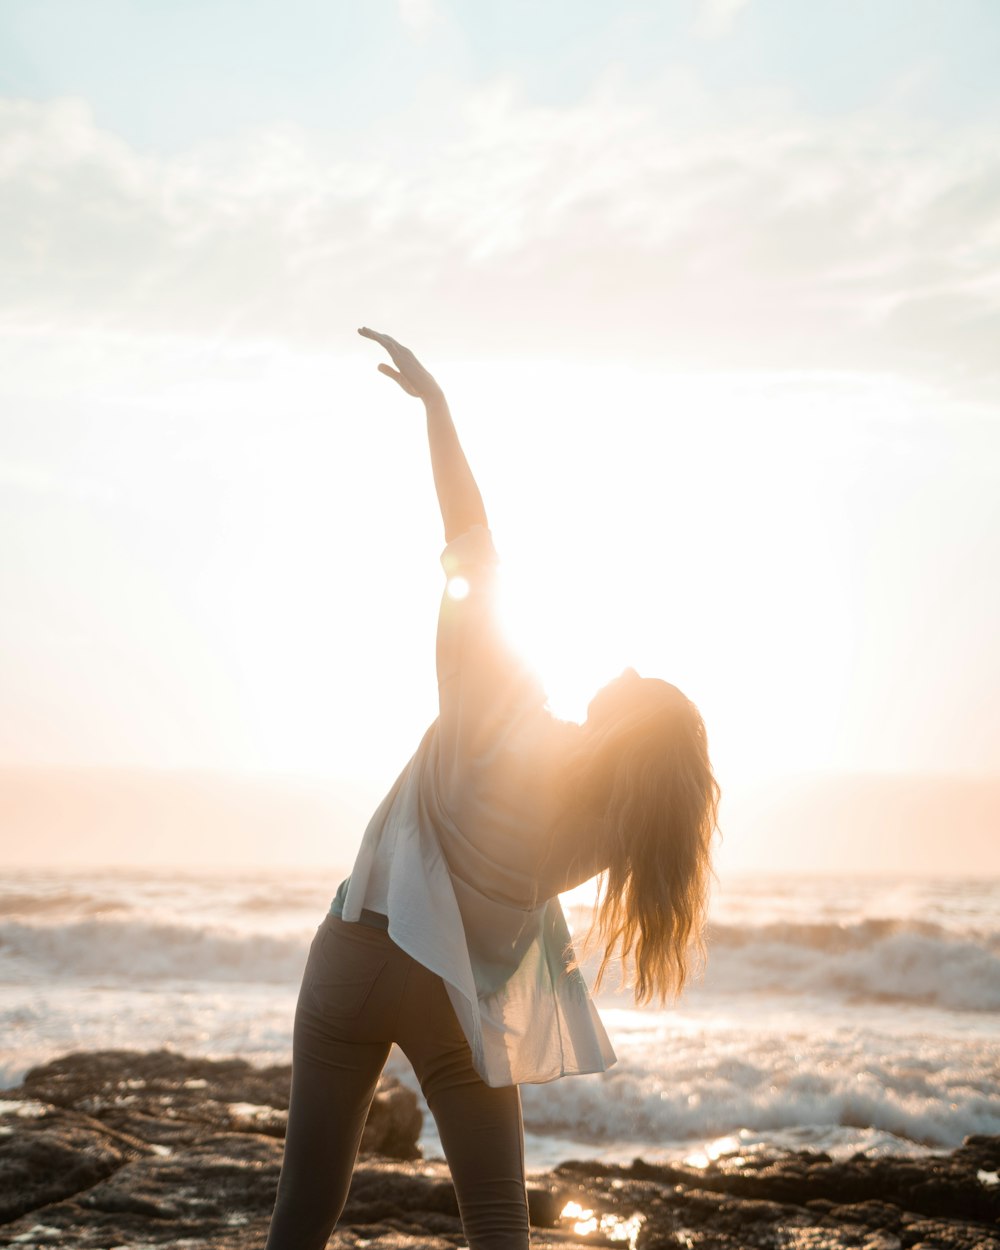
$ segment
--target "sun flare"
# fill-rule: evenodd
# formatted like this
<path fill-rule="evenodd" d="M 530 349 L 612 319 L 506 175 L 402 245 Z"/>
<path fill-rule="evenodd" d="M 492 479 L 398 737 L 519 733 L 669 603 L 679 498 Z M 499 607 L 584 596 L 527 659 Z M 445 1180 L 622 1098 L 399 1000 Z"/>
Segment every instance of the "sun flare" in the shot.
<path fill-rule="evenodd" d="M 537 587 L 529 580 L 504 581 L 499 604 L 500 621 L 509 642 L 538 676 L 544 686 L 552 712 L 560 719 L 582 723 L 586 718 L 588 704 L 600 688 L 618 674 L 627 663 L 622 642 L 615 642 L 615 615 L 619 610 L 616 603 L 599 612 L 590 604 L 585 612 L 579 609 L 580 596 L 566 580 Z"/>
<path fill-rule="evenodd" d="M 467 579 L 461 576 L 453 576 L 448 580 L 446 588 L 448 596 L 453 600 L 460 601 L 468 597 L 470 590 L 470 585 Z"/>

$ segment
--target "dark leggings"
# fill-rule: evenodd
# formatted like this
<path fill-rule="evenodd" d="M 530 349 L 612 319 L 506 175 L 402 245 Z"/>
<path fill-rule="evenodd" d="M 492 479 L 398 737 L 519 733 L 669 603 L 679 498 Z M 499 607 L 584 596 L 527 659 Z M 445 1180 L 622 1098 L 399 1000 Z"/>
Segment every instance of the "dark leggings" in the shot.
<path fill-rule="evenodd" d="M 412 1065 L 435 1121 L 450 1168 L 469 1250 L 526 1250 L 529 1240 L 520 1098 L 517 1086 L 488 1087 L 472 1066 L 470 1049 L 441 980 L 396 946 L 383 929 L 328 916 L 319 928 L 311 946 L 295 1013 L 291 1095 L 284 1157 L 266 1250 L 322 1250 L 344 1208 L 369 1106 L 392 1043 L 396 1041 Z"/>

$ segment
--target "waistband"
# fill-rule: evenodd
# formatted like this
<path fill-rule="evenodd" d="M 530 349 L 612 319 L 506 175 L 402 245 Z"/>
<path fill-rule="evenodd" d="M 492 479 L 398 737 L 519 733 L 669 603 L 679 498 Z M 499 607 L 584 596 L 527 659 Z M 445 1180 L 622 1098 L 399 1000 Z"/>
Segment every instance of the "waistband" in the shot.
<path fill-rule="evenodd" d="M 359 918 L 359 922 L 383 930 L 388 930 L 388 917 L 382 913 L 366 909 L 362 909 Z"/>

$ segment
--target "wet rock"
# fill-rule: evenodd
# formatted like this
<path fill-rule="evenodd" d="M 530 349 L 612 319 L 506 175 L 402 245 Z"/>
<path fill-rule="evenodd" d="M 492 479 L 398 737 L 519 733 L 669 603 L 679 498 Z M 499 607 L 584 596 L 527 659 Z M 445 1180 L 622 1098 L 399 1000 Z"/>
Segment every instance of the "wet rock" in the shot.
<path fill-rule="evenodd" d="M 803 1152 L 771 1160 L 755 1159 L 745 1168 L 731 1160 L 700 1171 L 682 1164 L 655 1165 L 639 1160 L 628 1166 L 616 1167 L 592 1161 L 568 1162 L 556 1170 L 563 1182 L 575 1184 L 583 1202 L 607 1209 L 617 1194 L 628 1193 L 638 1208 L 656 1214 L 644 1234 L 643 1246 L 731 1249 L 753 1246 L 780 1246 L 795 1250 L 834 1250 L 839 1247 L 857 1247 L 861 1250 L 909 1250 L 922 1241 L 938 1250 L 1000 1250 L 1000 1189 L 991 1179 L 1000 1155 L 1000 1138 L 971 1138 L 955 1153 L 910 1159 L 854 1157 L 839 1161 Z M 635 1185 L 660 1189 L 667 1202 L 657 1208 Z"/>
<path fill-rule="evenodd" d="M 817 1210 L 816 1202 L 829 1202 L 828 1215 L 846 1207 L 863 1222 L 896 1229 L 901 1211 L 927 1217 L 961 1218 L 996 1230 L 1000 1225 L 1000 1185 L 983 1182 L 996 1170 L 998 1139 L 969 1137 L 963 1147 L 947 1155 L 930 1155 L 917 1158 L 870 1158 L 860 1153 L 839 1162 L 802 1152 L 744 1167 L 735 1162 L 721 1163 L 702 1171 L 682 1165 L 652 1165 L 637 1159 L 627 1171 L 628 1175 L 728 1194 L 745 1199 L 763 1199 Z M 601 1165 L 582 1164 L 572 1166 L 597 1173 Z"/>
<path fill-rule="evenodd" d="M 149 1142 L 172 1147 L 200 1139 L 206 1131 L 255 1133 L 284 1138 L 290 1086 L 290 1066 L 255 1067 L 242 1059 L 215 1060 L 192 1058 L 167 1050 L 146 1053 L 121 1050 L 75 1053 L 28 1071 L 20 1091 L 22 1097 L 86 1113 L 102 1123 Z M 415 1095 L 392 1077 L 381 1079 L 367 1122 L 361 1151 L 406 1159 L 419 1157 L 417 1144 L 423 1121 Z"/>
<path fill-rule="evenodd" d="M 530 1222 L 533 1227 L 542 1228 L 552 1228 L 556 1226 L 565 1203 L 559 1190 L 547 1184 L 528 1182 L 527 1189 Z"/>
<path fill-rule="evenodd" d="M 859 1203 L 837 1205 L 829 1202 L 825 1203 L 827 1213 L 832 1217 L 842 1222 L 863 1225 L 870 1228 L 889 1230 L 895 1232 L 900 1229 L 904 1212 L 896 1205 L 875 1200 Z"/>
<path fill-rule="evenodd" d="M 26 1098 L 8 1097 L 0 1105 L 0 1224 L 25 1213 L 92 1186 L 118 1170 L 127 1160 L 151 1152 L 144 1143 L 110 1133 L 99 1123 L 84 1116 Z"/>
<path fill-rule="evenodd" d="M 177 1247 L 193 1250 L 248 1250 L 264 1242 L 279 1176 L 289 1081 L 288 1067 L 255 1068 L 241 1060 L 203 1061 L 164 1051 L 147 1054 L 106 1051 L 67 1057 L 34 1070 L 0 1105 L 0 1246 L 103 1250 L 110 1246 Z M 803 1151 L 778 1157 L 724 1158 L 702 1171 L 680 1164 L 572 1162 L 530 1180 L 529 1201 L 535 1250 L 589 1246 L 625 1246 L 653 1250 L 1000 1250 L 1000 1138 L 974 1137 L 953 1153 L 912 1159 L 853 1157 L 844 1161 Z M 366 1155 L 358 1162 L 341 1225 L 330 1240 L 331 1250 L 449 1250 L 466 1245 L 447 1166 L 441 1161 L 413 1161 L 421 1121 L 413 1095 L 396 1082 L 382 1084 L 365 1135 Z"/>
<path fill-rule="evenodd" d="M 383 1078 L 369 1112 L 360 1151 L 403 1160 L 419 1158 L 420 1153 L 417 1143 L 422 1129 L 423 1118 L 414 1092 L 393 1078 Z"/>

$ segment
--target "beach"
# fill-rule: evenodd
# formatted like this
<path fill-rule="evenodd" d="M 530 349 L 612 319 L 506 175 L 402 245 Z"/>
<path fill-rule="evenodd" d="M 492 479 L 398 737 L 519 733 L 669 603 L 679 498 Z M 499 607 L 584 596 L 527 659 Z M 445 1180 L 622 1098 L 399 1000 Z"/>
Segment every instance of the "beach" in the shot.
<path fill-rule="evenodd" d="M 0 1246 L 137 1249 L 158 1245 L 246 1250 L 263 1245 L 278 1178 L 289 1077 L 288 1067 L 255 1068 L 242 1060 L 189 1059 L 171 1052 L 115 1051 L 74 1055 L 33 1070 L 19 1089 L 3 1091 L 0 1112 Z M 854 1247 L 865 1250 L 990 1250 L 1000 1247 L 1000 1137 L 974 1137 L 956 1152 L 912 1158 L 854 1156 L 837 1162 L 821 1151 L 796 1151 L 774 1157 L 727 1154 L 703 1165 L 572 1161 L 528 1174 L 533 1246 L 690 1247 Z M 465 1245 L 455 1197 L 444 1160 L 416 1158 L 421 1119 L 413 1092 L 388 1077 L 376 1094 L 346 1209 L 330 1246 L 439 1250 Z"/>
<path fill-rule="evenodd" d="M 914 1219 L 964 1216 L 970 1192 L 993 1204 L 991 1139 L 1000 1133 L 1000 883 L 975 881 L 749 877 L 720 881 L 713 899 L 707 971 L 673 1007 L 640 1009 L 611 987 L 597 999 L 619 1060 L 607 1073 L 522 1088 L 528 1169 L 542 1192 L 581 1192 L 562 1201 L 599 1214 L 549 1225 L 553 1238 L 598 1220 L 582 1244 L 589 1244 L 630 1193 L 631 1215 L 644 1214 L 642 1245 L 653 1245 L 649 1212 L 661 1198 L 672 1213 L 666 1223 L 723 1236 L 718 1203 L 787 1202 L 816 1216 L 816 1202 L 848 1207 L 888 1192 L 871 1168 L 898 1169 L 907 1193 L 954 1164 L 962 1182 L 941 1207 L 899 1196 L 890 1204 Z M 183 1146 L 203 1161 L 230 1150 L 233 1176 L 253 1173 L 255 1184 L 238 1182 L 230 1243 L 209 1234 L 209 1245 L 253 1245 L 279 1163 L 294 1003 L 308 945 L 340 880 L 337 872 L 233 873 L 18 871 L 8 874 L 0 901 L 0 1085 L 9 1091 L 4 1146 L 44 1129 L 56 1103 L 22 1088 L 30 1070 L 74 1054 L 127 1050 L 140 1067 L 163 1054 L 183 1064 L 221 1063 L 239 1074 L 222 1100 L 245 1114 L 196 1111 L 197 1134 Z M 181 1167 L 170 1143 L 119 1117 L 122 1099 L 139 1095 L 125 1084 L 87 1089 L 87 1076 L 60 1115 L 90 1117 L 78 1156 L 115 1158 L 114 1168 L 95 1182 L 113 1194 L 133 1177 Z M 386 1068 L 387 1082 L 411 1100 L 414 1160 L 365 1164 L 394 1185 L 447 1185 L 439 1141 L 406 1059 L 395 1050 Z M 54 1199 L 2 1226 L 7 1237 L 24 1237 Z M 180 1211 L 184 1204 L 165 1179 L 149 1202 Z M 152 1232 L 131 1241 L 38 1240 L 36 1244 L 157 1244 Z M 884 1236 L 900 1237 L 902 1215 L 882 1212 Z M 679 1183 L 684 1194 L 715 1194 L 682 1207 L 670 1196 Z M 974 1241 L 933 1241 L 929 1244 L 989 1245 L 979 1223 Z M 587 914 L 567 901 L 571 923 L 579 933 Z M 94 1213 L 94 1189 L 87 1199 L 57 1198 Z M 110 1146 L 100 1136 L 111 1129 L 129 1139 Z M 869 1244 L 801 1239 L 803 1245 Z M 182 1164 L 193 1177 L 202 1164 Z"/>

